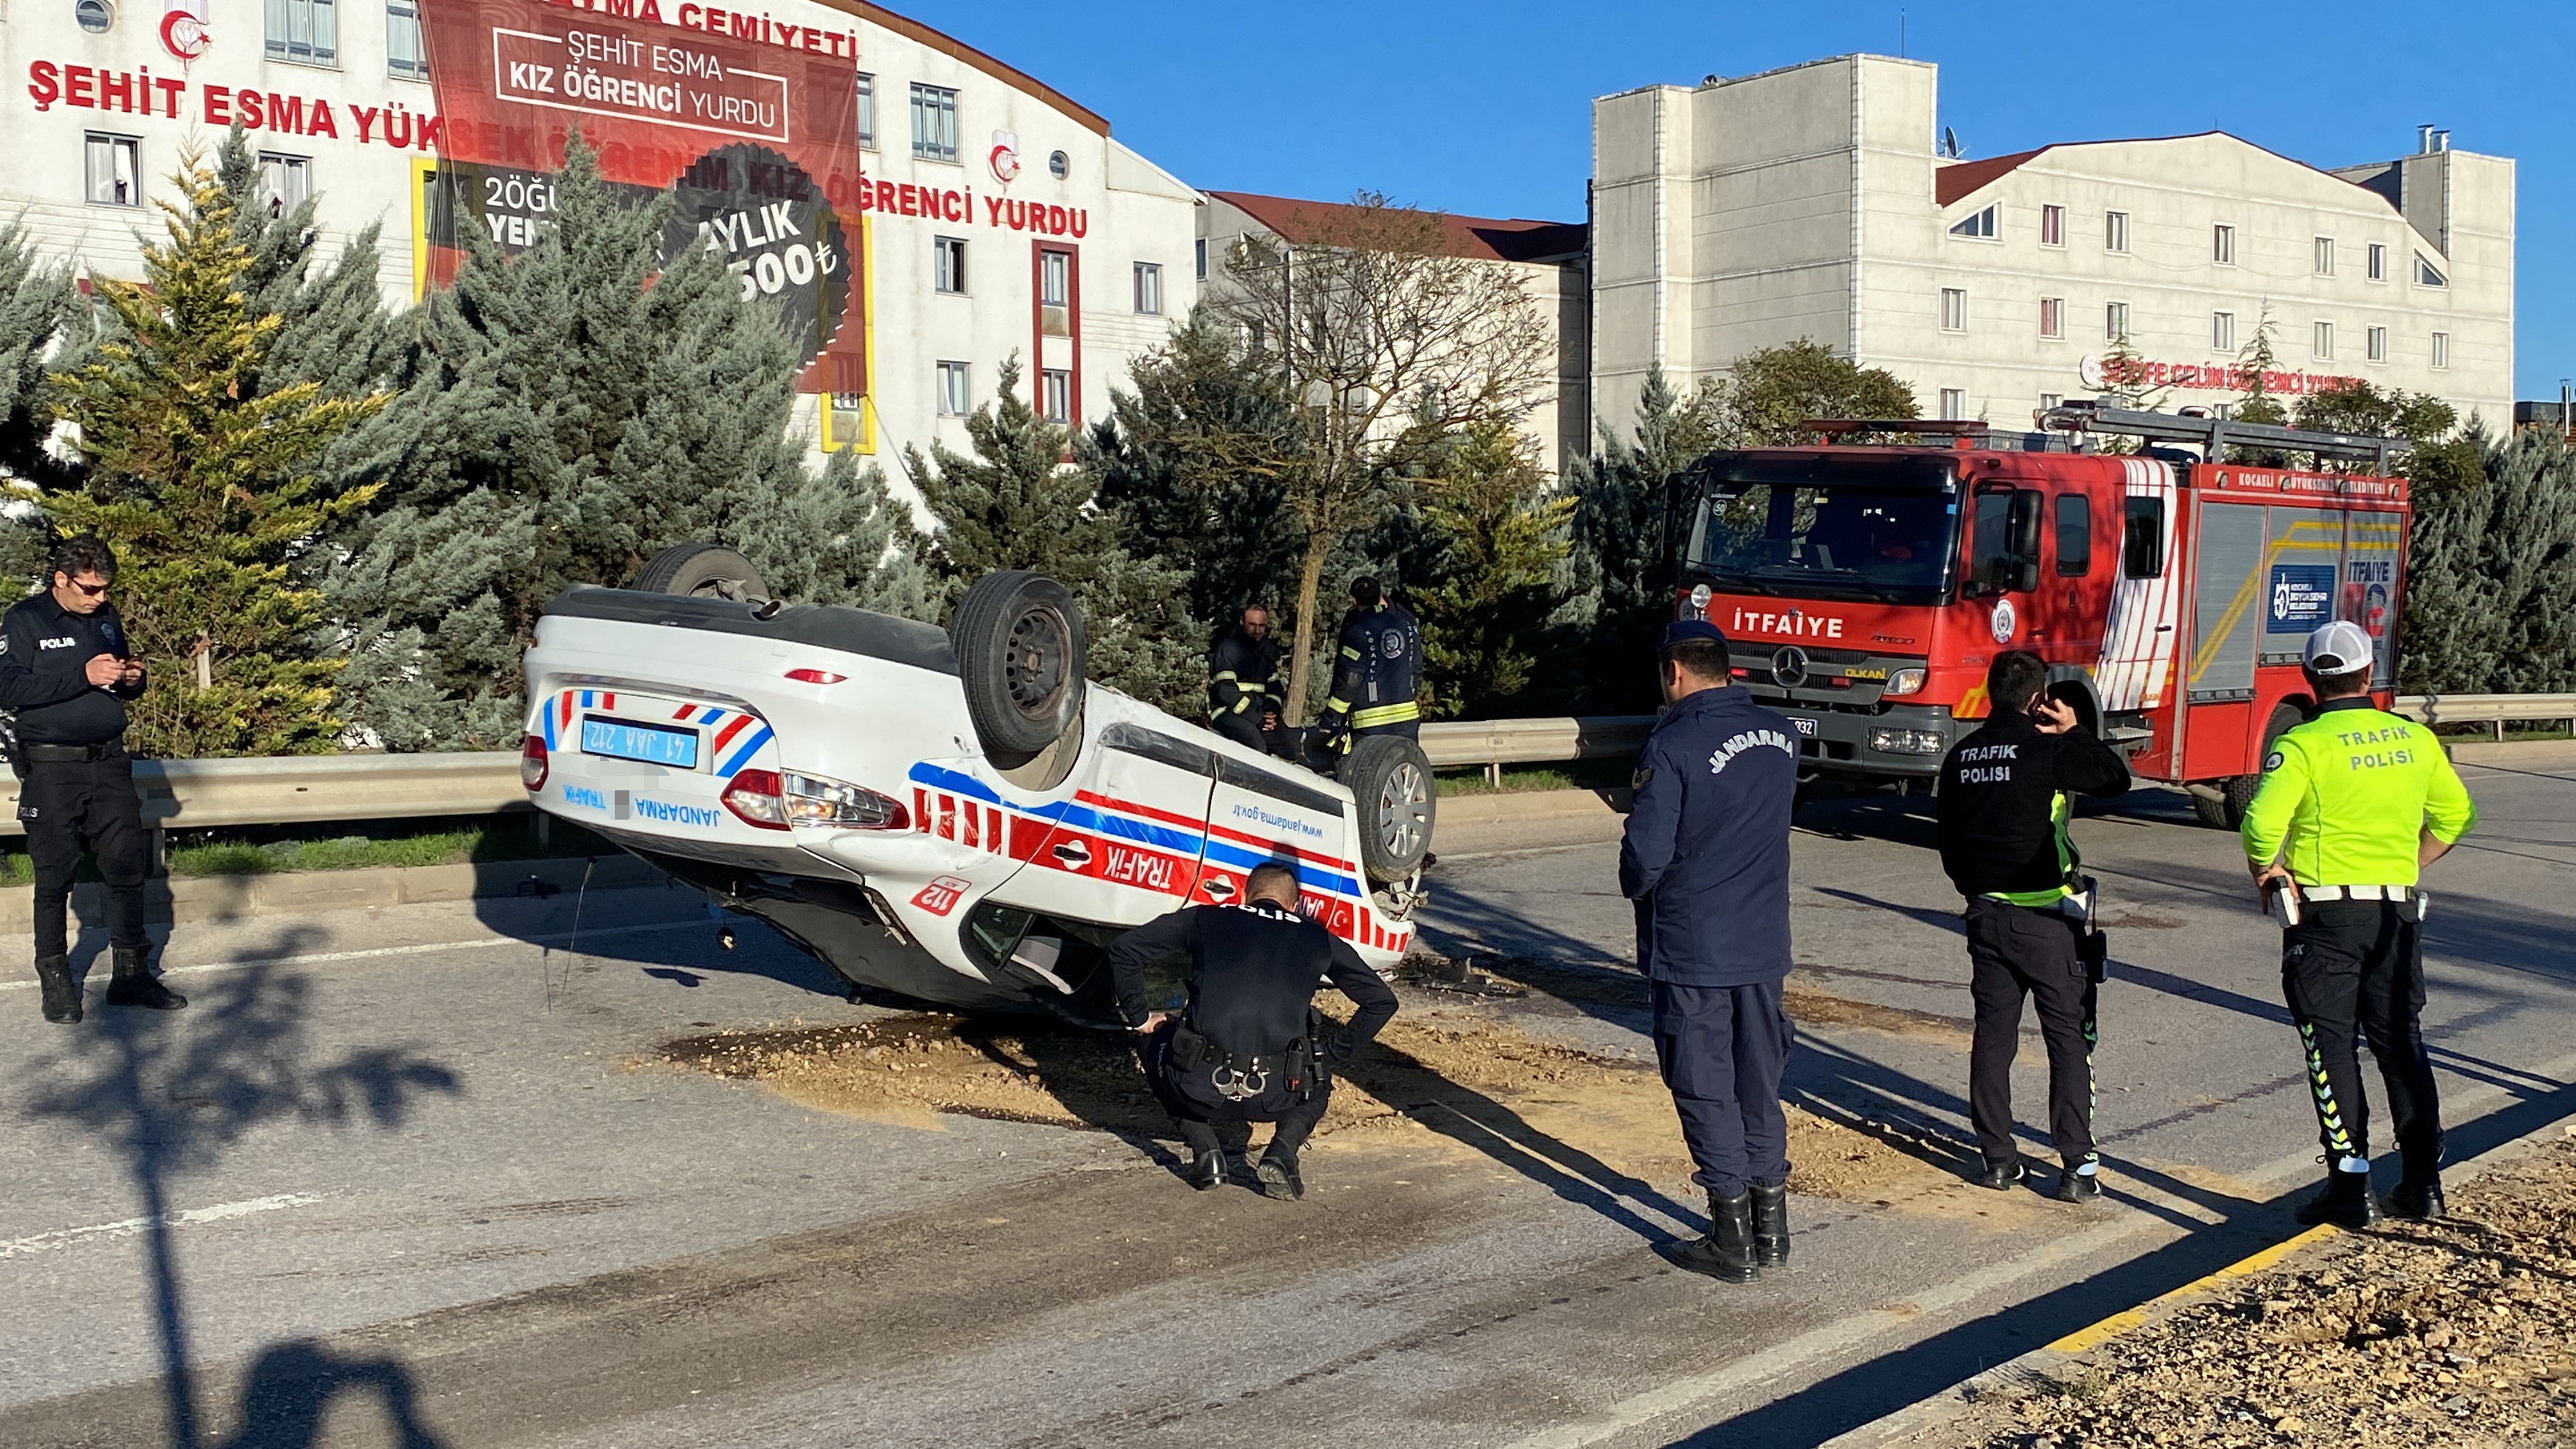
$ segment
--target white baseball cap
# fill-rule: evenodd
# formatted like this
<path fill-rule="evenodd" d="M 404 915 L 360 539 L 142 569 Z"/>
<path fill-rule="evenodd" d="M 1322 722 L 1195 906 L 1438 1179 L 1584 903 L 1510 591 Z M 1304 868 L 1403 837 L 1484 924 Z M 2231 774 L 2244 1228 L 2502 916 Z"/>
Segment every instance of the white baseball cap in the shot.
<path fill-rule="evenodd" d="M 2313 673 L 2328 676 L 2348 673 L 2369 667 L 2374 660 L 2372 640 L 2358 624 L 2347 620 L 2336 620 L 2317 629 L 2308 637 L 2304 652 L 2305 663 Z"/>

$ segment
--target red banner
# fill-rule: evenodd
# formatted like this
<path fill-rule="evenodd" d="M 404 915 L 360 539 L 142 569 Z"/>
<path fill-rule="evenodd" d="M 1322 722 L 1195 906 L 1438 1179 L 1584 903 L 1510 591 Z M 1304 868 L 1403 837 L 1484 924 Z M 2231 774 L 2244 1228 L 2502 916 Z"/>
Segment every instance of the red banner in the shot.
<path fill-rule="evenodd" d="M 420 8 L 441 120 L 441 192 L 434 208 L 432 277 L 444 283 L 458 265 L 457 228 L 479 226 L 510 251 L 528 243 L 549 220 L 552 176 L 575 129 L 598 154 L 601 173 L 640 202 L 677 184 L 680 210 L 664 237 L 663 260 L 694 241 L 717 249 L 743 279 L 745 297 L 773 304 L 811 362 L 799 384 L 812 392 L 865 393 L 863 291 L 856 283 L 857 225 L 843 225 L 835 201 L 859 184 L 855 45 L 846 54 L 665 23 L 654 0 L 600 0 L 623 14 L 539 0 L 443 0 Z"/>

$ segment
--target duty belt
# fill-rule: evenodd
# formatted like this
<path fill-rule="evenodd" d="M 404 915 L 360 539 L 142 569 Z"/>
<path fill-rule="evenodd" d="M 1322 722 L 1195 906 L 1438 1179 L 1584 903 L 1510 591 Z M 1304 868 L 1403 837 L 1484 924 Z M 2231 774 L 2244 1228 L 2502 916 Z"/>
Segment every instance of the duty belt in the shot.
<path fill-rule="evenodd" d="M 111 741 L 106 743 L 81 746 L 26 744 L 22 746 L 26 759 L 32 763 L 88 763 L 124 757 L 125 751 L 122 741 Z"/>
<path fill-rule="evenodd" d="M 2300 885 L 2300 893 L 2307 901 L 2386 901 L 2402 903 L 2415 899 L 2417 892 L 2415 887 L 2390 885 Z"/>

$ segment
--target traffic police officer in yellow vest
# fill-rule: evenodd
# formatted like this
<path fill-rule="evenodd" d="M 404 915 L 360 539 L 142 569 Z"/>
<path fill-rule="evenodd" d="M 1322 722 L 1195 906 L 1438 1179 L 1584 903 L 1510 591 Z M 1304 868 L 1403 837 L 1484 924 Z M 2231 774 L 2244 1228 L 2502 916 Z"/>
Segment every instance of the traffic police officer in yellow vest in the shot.
<path fill-rule="evenodd" d="M 2474 803 L 2431 730 L 2376 708 L 2371 698 L 2372 641 L 2357 624 L 2336 620 L 2311 634 L 2303 658 L 2320 704 L 2315 718 L 2280 736 L 2265 759 L 2263 780 L 2242 822 L 2242 839 L 2253 876 L 2284 925 L 2283 978 L 2286 1001 L 2302 1038 L 2328 1169 L 2327 1186 L 2298 1215 L 2302 1223 L 2365 1227 L 2381 1213 L 2371 1185 L 2367 1113 L 2355 1040 L 2366 1041 L 2379 1066 L 2404 1165 L 2387 1208 L 2402 1218 L 2433 1218 L 2444 1212 L 2438 1172 L 2442 1143 L 2436 1085 L 2419 1023 L 2425 993 L 2420 934 L 2428 900 L 2418 886 L 2420 869 L 2445 853 L 2475 823 Z"/>
<path fill-rule="evenodd" d="M 1352 609 L 1341 631 L 1330 700 L 1318 722 L 1321 735 L 1337 750 L 1347 751 L 1358 738 L 1384 732 L 1418 740 L 1421 715 L 1417 695 L 1423 661 L 1419 626 L 1413 614 L 1385 595 L 1375 577 L 1362 577 L 1351 588 Z"/>

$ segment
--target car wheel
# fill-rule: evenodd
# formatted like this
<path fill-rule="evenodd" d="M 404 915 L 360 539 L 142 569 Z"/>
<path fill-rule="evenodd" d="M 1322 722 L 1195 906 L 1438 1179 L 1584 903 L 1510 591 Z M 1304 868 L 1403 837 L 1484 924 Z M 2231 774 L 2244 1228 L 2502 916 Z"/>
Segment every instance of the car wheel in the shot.
<path fill-rule="evenodd" d="M 689 542 L 668 547 L 643 566 L 627 587 L 637 591 L 749 602 L 768 599 L 769 589 L 758 569 L 737 551 L 709 542 Z"/>
<path fill-rule="evenodd" d="M 955 610 L 949 632 L 969 713 L 987 753 L 1006 765 L 1015 765 L 1053 745 L 1077 720 L 1086 681 L 1087 641 L 1080 609 L 1070 591 L 1053 579 L 1022 569 L 989 574 L 970 588 Z"/>
<path fill-rule="evenodd" d="M 1436 792 L 1429 760 L 1417 743 L 1399 736 L 1379 735 L 1359 738 L 1340 768 L 1339 777 L 1358 802 L 1361 830 L 1359 855 L 1365 873 L 1372 886 L 1404 881 L 1419 869 L 1429 852 L 1436 814 Z"/>

